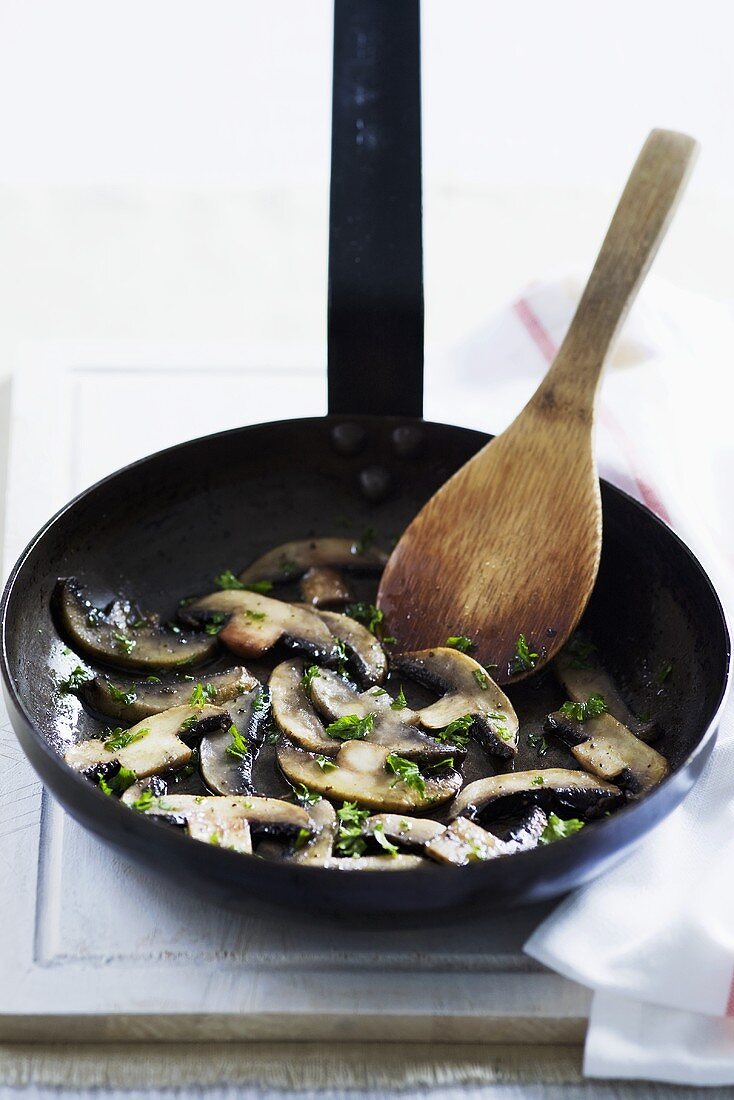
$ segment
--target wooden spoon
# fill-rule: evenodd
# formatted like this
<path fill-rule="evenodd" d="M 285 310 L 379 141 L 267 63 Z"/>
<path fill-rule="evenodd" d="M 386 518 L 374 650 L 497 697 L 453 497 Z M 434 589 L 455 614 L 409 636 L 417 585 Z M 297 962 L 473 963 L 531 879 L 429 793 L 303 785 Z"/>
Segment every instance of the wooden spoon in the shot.
<path fill-rule="evenodd" d="M 646 141 L 632 171 L 563 344 L 538 390 L 508 429 L 482 449 L 438 490 L 407 528 L 389 559 L 381 580 L 378 602 L 401 651 L 444 645 L 449 636 L 467 636 L 474 644 L 469 652 L 501 683 L 522 678 L 548 662 L 572 634 L 588 602 L 598 570 L 602 529 L 600 492 L 592 440 L 595 404 L 600 376 L 616 335 L 664 235 L 696 156 L 698 143 L 684 134 L 654 129 Z"/>

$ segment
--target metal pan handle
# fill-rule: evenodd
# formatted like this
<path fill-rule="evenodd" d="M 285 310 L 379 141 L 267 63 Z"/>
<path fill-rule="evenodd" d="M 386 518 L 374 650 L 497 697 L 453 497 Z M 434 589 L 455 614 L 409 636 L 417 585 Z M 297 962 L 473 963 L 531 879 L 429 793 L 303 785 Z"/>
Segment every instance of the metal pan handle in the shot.
<path fill-rule="evenodd" d="M 334 414 L 389 414 L 421 417 L 423 401 L 423 324 L 420 74 L 420 0 L 335 0 L 328 301 L 328 409 Z"/>

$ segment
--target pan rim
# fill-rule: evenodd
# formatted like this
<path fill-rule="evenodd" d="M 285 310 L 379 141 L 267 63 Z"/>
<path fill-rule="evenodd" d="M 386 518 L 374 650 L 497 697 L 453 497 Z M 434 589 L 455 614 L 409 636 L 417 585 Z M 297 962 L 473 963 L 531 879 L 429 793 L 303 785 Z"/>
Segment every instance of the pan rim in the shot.
<path fill-rule="evenodd" d="M 192 839 L 173 830 L 164 830 L 141 815 L 130 815 L 128 808 L 106 795 L 67 766 L 38 730 L 17 689 L 11 672 L 7 639 L 8 611 L 18 577 L 31 554 L 50 530 L 78 504 L 114 480 L 148 463 L 189 447 L 252 431 L 298 425 L 324 425 L 347 421 L 381 423 L 419 424 L 431 429 L 461 431 L 487 441 L 494 436 L 478 429 L 398 415 L 329 415 L 268 421 L 202 435 L 154 452 L 113 471 L 78 493 L 53 514 L 29 541 L 10 570 L 0 602 L 0 661 L 5 692 L 45 757 L 76 786 L 81 799 L 93 798 L 89 805 L 107 815 L 111 826 L 118 820 L 137 832 L 137 822 L 150 837 L 149 830 L 157 828 L 161 844 L 190 845 Z M 580 855 L 601 831 L 612 832 L 641 808 L 655 804 L 679 774 L 689 769 L 702 754 L 708 751 L 717 733 L 720 717 L 727 700 L 732 681 L 731 638 L 726 614 L 715 586 L 699 559 L 672 527 L 641 502 L 604 478 L 599 478 L 602 490 L 632 506 L 667 537 L 671 538 L 703 581 L 717 615 L 719 639 L 716 647 L 723 658 L 721 689 L 711 716 L 697 743 L 674 770 L 652 792 L 636 803 L 629 803 L 609 818 L 596 822 L 596 828 L 588 834 L 584 831 L 569 838 Z M 421 867 L 392 872 L 400 877 L 433 875 L 437 872 L 452 877 L 458 874 L 488 875 L 501 860 L 475 863 L 460 867 Z M 273 862 L 268 863 L 271 875 L 310 876 L 309 882 L 326 875 L 332 881 L 335 869 Z M 530 866 L 530 859 L 552 861 L 553 844 L 513 854 L 513 860 L 522 859 L 522 866 Z M 223 868 L 241 866 L 243 854 L 216 848 L 209 856 L 224 861 Z M 360 880 L 383 875 L 383 871 L 360 871 Z M 643 828 L 636 840 L 641 840 L 648 830 Z M 107 805 L 108 811 L 99 810 L 102 804 Z M 252 856 L 246 862 L 250 864 L 258 857 Z M 635 843 L 634 839 L 618 852 Z"/>

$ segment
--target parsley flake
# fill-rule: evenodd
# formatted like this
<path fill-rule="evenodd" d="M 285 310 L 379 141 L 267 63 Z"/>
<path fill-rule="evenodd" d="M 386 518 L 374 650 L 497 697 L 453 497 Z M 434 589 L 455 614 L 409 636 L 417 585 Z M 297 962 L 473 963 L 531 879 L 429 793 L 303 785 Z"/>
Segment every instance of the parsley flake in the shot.
<path fill-rule="evenodd" d="M 326 773 L 338 769 L 338 765 L 329 757 L 322 754 L 315 754 L 315 761 L 322 771 Z"/>
<path fill-rule="evenodd" d="M 363 854 L 367 846 L 362 830 L 364 824 L 370 815 L 370 811 L 366 809 L 360 809 L 356 802 L 345 801 L 341 809 L 337 811 L 339 826 L 335 847 L 338 852 L 344 856 L 356 858 Z"/>
<path fill-rule="evenodd" d="M 434 733 L 434 739 L 442 742 L 455 744 L 457 748 L 464 749 L 468 746 L 469 739 L 468 735 L 474 720 L 472 714 L 466 714 L 455 719 L 442 730 Z"/>
<path fill-rule="evenodd" d="M 119 728 L 116 729 L 107 731 L 109 736 L 104 743 L 104 748 L 111 752 L 121 751 L 136 742 L 142 739 L 149 734 L 150 730 L 147 727 L 136 732 Z"/>
<path fill-rule="evenodd" d="M 234 724 L 231 724 L 228 731 L 231 741 L 225 750 L 227 754 L 240 760 L 244 760 L 249 755 L 250 749 L 247 741 Z"/>
<path fill-rule="evenodd" d="M 510 663 L 509 670 L 510 674 L 514 675 L 520 672 L 534 669 L 539 656 L 538 652 L 532 652 L 524 634 L 520 634 L 515 645 L 515 655 Z"/>
<path fill-rule="evenodd" d="M 542 757 L 546 755 L 548 750 L 548 744 L 545 737 L 541 732 L 529 734 L 528 741 L 531 746 L 537 750 L 538 755 Z"/>
<path fill-rule="evenodd" d="M 567 717 L 572 718 L 580 722 L 596 717 L 608 711 L 608 707 L 603 697 L 598 694 L 591 694 L 585 702 L 566 701 L 560 708 L 560 712 Z"/>
<path fill-rule="evenodd" d="M 274 587 L 273 582 L 265 579 L 257 581 L 247 584 L 239 580 L 231 570 L 225 570 L 215 578 L 215 584 L 220 588 L 224 590 L 228 590 L 249 591 L 262 594 L 269 592 Z"/>
<path fill-rule="evenodd" d="M 489 678 L 482 669 L 475 669 L 473 672 L 473 676 L 480 688 L 486 691 L 489 687 Z"/>
<path fill-rule="evenodd" d="M 130 705 L 135 702 L 137 698 L 137 694 L 135 690 L 131 689 L 127 691 L 117 688 L 113 683 L 107 682 L 108 691 L 112 700 L 126 706 Z"/>
<path fill-rule="evenodd" d="M 310 690 L 313 680 L 320 676 L 320 668 L 316 665 L 310 665 L 305 671 L 301 679 L 301 685 L 306 691 Z"/>
<path fill-rule="evenodd" d="M 113 638 L 118 648 L 128 655 L 130 654 L 137 644 L 135 640 L 129 638 L 125 635 L 121 633 L 115 632 L 113 634 Z"/>
<path fill-rule="evenodd" d="M 532 780 L 532 785 L 537 786 L 544 786 L 544 777 L 541 775 L 536 775 Z"/>
<path fill-rule="evenodd" d="M 201 709 L 206 703 L 211 703 L 216 698 L 217 690 L 214 684 L 208 683 L 204 685 L 200 682 L 196 684 L 189 701 L 189 705 L 197 709 Z"/>
<path fill-rule="evenodd" d="M 62 694 L 70 693 L 76 691 L 85 683 L 92 678 L 89 672 L 79 665 L 77 665 L 65 680 L 61 681 L 58 686 L 59 690 Z"/>
<path fill-rule="evenodd" d="M 398 847 L 388 839 L 385 834 L 383 821 L 378 821 L 373 827 L 372 833 L 375 840 L 383 849 L 389 853 L 391 857 L 395 857 L 398 853 Z"/>
<path fill-rule="evenodd" d="M 566 838 L 581 830 L 584 826 L 584 822 L 578 819 L 571 819 L 565 820 L 558 817 L 554 812 L 548 815 L 548 822 L 540 836 L 540 843 L 547 844 Z"/>
<path fill-rule="evenodd" d="M 390 705 L 391 710 L 399 710 L 407 708 L 407 702 L 402 685 L 398 694 L 398 695 Z"/>
<path fill-rule="evenodd" d="M 407 788 L 416 791 L 420 797 L 424 797 L 426 790 L 425 781 L 416 763 L 401 757 L 394 753 L 390 753 L 386 760 L 386 768 L 398 777 L 390 786 L 394 787 L 401 783 Z"/>
<path fill-rule="evenodd" d="M 375 635 L 378 629 L 384 623 L 384 612 L 371 603 L 359 602 L 349 605 L 345 610 L 345 614 L 364 625 Z"/>
<path fill-rule="evenodd" d="M 361 718 L 355 714 L 343 716 L 330 724 L 326 728 L 327 735 L 342 741 L 365 739 L 368 733 L 372 731 L 374 724 L 374 714 L 368 714 Z"/>
<path fill-rule="evenodd" d="M 135 771 L 122 767 L 121 766 L 117 773 L 108 780 L 106 780 L 102 772 L 97 773 L 99 782 L 100 789 L 107 795 L 123 792 L 136 781 L 137 777 Z"/>
<path fill-rule="evenodd" d="M 468 636 L 462 635 L 456 635 L 447 637 L 445 644 L 448 647 L 453 648 L 463 653 L 466 653 L 474 647 L 474 642 Z"/>
<path fill-rule="evenodd" d="M 308 806 L 313 805 L 321 801 L 322 797 L 319 793 L 311 790 L 304 783 L 295 783 L 293 786 L 293 796 L 294 800 Z"/>
<path fill-rule="evenodd" d="M 139 812 L 146 812 L 153 807 L 157 800 L 150 789 L 145 789 L 136 800 L 131 803 L 133 809 Z"/>

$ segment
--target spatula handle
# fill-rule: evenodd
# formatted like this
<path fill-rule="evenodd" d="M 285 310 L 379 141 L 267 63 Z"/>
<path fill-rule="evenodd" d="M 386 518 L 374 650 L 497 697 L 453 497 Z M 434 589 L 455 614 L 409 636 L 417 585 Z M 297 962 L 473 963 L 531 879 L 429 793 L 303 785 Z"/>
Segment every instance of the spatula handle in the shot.
<path fill-rule="evenodd" d="M 650 133 L 635 163 L 566 336 L 553 364 L 535 398 L 548 401 L 549 393 L 563 406 L 571 403 L 591 411 L 601 373 L 614 340 L 661 243 L 697 155 L 698 143 L 683 133 L 657 129 Z"/>

